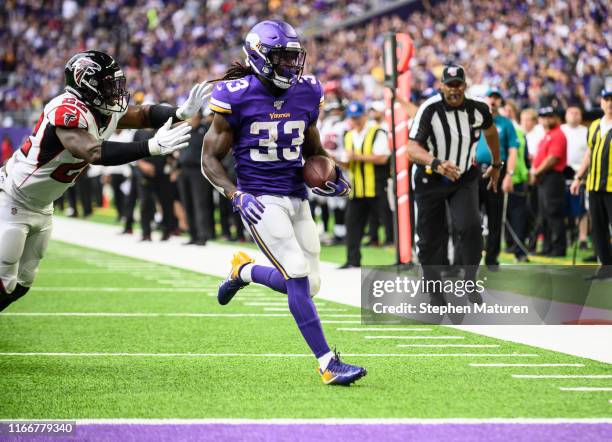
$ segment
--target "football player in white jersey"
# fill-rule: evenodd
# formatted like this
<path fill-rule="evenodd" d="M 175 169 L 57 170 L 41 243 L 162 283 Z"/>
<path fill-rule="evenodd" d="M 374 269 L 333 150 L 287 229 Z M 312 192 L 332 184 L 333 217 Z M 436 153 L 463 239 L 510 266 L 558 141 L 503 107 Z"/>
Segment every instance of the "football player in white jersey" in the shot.
<path fill-rule="evenodd" d="M 99 50 L 76 53 L 65 65 L 66 92 L 51 100 L 44 108 L 32 133 L 0 171 L 0 311 L 25 294 L 31 286 L 51 235 L 53 202 L 65 192 L 87 168 L 89 164 L 114 165 L 122 164 L 153 155 L 164 155 L 187 146 L 191 128 L 187 122 L 171 127 L 172 123 L 191 118 L 200 108 L 213 87 L 204 82 L 194 86 L 186 102 L 179 108 L 164 105 L 130 106 L 125 76 L 113 58 Z M 117 128 L 159 128 L 154 137 L 147 141 L 122 143 L 107 140 Z"/>

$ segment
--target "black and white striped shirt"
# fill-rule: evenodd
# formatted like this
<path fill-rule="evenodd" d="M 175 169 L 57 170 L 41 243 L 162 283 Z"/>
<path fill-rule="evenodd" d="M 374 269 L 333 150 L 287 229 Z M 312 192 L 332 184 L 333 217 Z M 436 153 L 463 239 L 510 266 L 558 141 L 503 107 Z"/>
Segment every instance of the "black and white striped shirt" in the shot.
<path fill-rule="evenodd" d="M 409 133 L 409 138 L 416 141 L 438 159 L 451 161 L 457 165 L 463 174 L 472 165 L 476 150 L 476 146 L 483 130 L 487 129 L 494 123 L 488 106 L 485 101 L 467 96 L 461 106 L 456 108 L 449 106 L 445 101 L 441 93 L 430 98 L 419 107 Z"/>

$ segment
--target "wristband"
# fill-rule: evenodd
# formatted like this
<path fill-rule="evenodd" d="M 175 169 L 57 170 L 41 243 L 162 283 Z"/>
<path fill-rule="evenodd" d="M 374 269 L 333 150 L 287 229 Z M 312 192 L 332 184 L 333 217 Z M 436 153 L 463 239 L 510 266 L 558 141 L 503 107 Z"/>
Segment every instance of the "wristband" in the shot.
<path fill-rule="evenodd" d="M 505 162 L 501 161 L 497 163 L 492 163 L 491 166 L 492 167 L 495 169 L 501 169 L 503 167 L 504 163 Z"/>

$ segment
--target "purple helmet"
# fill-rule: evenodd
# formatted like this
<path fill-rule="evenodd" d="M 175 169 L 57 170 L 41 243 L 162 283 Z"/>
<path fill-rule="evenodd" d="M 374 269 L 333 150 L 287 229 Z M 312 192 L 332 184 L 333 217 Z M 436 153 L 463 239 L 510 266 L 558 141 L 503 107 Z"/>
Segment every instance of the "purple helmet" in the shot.
<path fill-rule="evenodd" d="M 246 63 L 258 74 L 268 79 L 277 87 L 284 89 L 288 89 L 298 81 L 302 74 L 306 53 L 299 42 L 297 34 L 293 27 L 284 21 L 266 20 L 255 25 L 250 31 L 246 37 L 243 49 L 246 55 Z"/>

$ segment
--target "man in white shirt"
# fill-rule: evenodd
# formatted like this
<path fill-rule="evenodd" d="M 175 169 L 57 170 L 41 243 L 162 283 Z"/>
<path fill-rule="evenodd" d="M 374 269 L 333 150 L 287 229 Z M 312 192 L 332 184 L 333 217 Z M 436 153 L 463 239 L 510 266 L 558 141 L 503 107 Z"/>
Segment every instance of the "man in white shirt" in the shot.
<path fill-rule="evenodd" d="M 352 189 L 349 198 L 346 223 L 347 229 L 347 261 L 341 268 L 359 267 L 361 263 L 360 243 L 371 213 L 385 213 L 386 191 L 386 183 L 390 173 L 388 161 L 390 154 L 386 133 L 373 119 L 369 121 L 364 104 L 355 101 L 349 104 L 344 115 L 349 119 L 350 130 L 344 136 L 344 147 L 349 162 L 348 166 Z"/>
<path fill-rule="evenodd" d="M 531 108 L 527 108 L 522 111 L 520 115 L 520 125 L 525 133 L 529 155 L 531 159 L 535 157 L 538 145 L 545 135 L 545 131 L 542 125 L 538 123 L 538 119 L 537 112 Z"/>
<path fill-rule="evenodd" d="M 585 155 L 588 149 L 587 142 L 587 127 L 581 125 L 582 119 L 582 111 L 580 107 L 576 106 L 571 106 L 567 108 L 565 116 L 566 123 L 560 126 L 567 139 L 567 165 L 572 168 L 574 174 L 578 171 Z M 568 220 L 574 234 L 575 230 L 574 226 L 578 223 L 578 235 L 579 245 L 581 249 L 587 249 L 588 223 L 588 219 L 586 216 L 586 210 L 584 188 L 579 195 L 571 195 L 568 187 L 566 192 L 569 209 Z"/>

